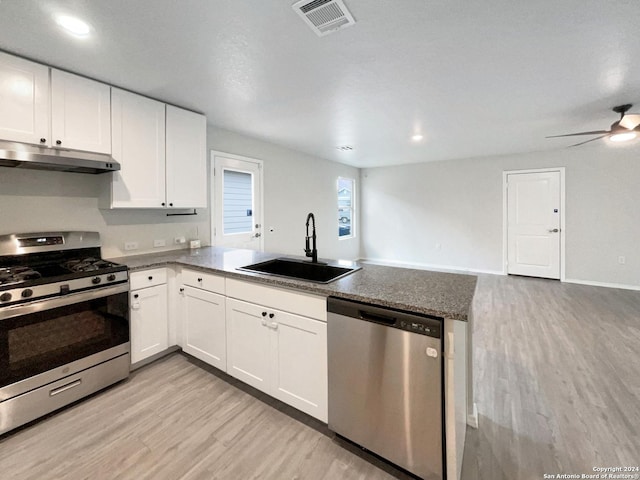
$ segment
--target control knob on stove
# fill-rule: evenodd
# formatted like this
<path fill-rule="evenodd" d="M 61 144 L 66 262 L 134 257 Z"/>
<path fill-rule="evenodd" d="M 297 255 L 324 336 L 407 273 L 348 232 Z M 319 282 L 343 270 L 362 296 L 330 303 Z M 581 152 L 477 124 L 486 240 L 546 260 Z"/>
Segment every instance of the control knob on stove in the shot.
<path fill-rule="evenodd" d="M 11 293 L 6 292 L 0 295 L 0 301 L 5 302 L 6 302 L 10 301 L 12 297 Z"/>
<path fill-rule="evenodd" d="M 33 290 L 31 289 L 26 289 L 21 292 L 21 296 L 24 298 L 28 298 L 32 296 L 33 294 Z"/>
<path fill-rule="evenodd" d="M 101 283 L 101 278 L 97 276 L 98 277 L 94 277 L 91 281 L 92 281 L 92 284 L 96 285 L 100 283 Z"/>
<path fill-rule="evenodd" d="M 109 274 L 107 277 L 107 281 L 112 281 L 116 280 L 116 275 L 114 274 Z"/>

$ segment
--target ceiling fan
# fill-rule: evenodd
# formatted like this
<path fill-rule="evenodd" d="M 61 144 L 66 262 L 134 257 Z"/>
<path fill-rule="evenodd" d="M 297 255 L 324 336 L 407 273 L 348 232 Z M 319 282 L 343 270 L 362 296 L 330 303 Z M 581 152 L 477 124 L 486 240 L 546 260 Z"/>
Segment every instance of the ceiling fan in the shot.
<path fill-rule="evenodd" d="M 627 104 L 618 106 L 611 109 L 616 113 L 620 114 L 620 119 L 612 124 L 609 130 L 603 130 L 583 132 L 561 135 L 549 136 L 545 138 L 552 138 L 587 135 L 601 135 L 597 137 L 571 146 L 572 147 L 578 146 L 607 137 L 612 141 L 617 142 L 622 142 L 631 140 L 637 137 L 640 130 L 640 114 L 626 114 L 631 108 L 633 104 Z"/>

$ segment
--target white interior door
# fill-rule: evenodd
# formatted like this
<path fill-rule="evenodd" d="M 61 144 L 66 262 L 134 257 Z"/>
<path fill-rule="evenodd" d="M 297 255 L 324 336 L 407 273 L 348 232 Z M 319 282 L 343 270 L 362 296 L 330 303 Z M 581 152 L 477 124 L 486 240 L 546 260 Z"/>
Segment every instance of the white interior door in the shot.
<path fill-rule="evenodd" d="M 259 250 L 263 250 L 262 227 L 262 191 L 261 162 L 232 156 L 214 154 L 214 167 L 212 200 L 214 204 L 212 210 L 214 214 L 212 238 L 217 246 L 221 246 Z"/>
<path fill-rule="evenodd" d="M 511 173 L 507 175 L 507 233 L 508 273 L 522 275 L 555 279 L 560 279 L 561 251 L 561 187 L 559 171 L 529 173 Z"/>

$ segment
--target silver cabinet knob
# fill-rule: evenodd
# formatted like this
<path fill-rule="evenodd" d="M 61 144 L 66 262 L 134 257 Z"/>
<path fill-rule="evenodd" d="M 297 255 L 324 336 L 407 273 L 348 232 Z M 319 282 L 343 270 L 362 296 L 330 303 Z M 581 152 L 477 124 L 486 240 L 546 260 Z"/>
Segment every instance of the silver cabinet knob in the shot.
<path fill-rule="evenodd" d="M 551 233 L 558 233 L 559 231 L 559 229 L 557 228 L 553 228 L 555 229 L 549 229 L 548 232 Z"/>

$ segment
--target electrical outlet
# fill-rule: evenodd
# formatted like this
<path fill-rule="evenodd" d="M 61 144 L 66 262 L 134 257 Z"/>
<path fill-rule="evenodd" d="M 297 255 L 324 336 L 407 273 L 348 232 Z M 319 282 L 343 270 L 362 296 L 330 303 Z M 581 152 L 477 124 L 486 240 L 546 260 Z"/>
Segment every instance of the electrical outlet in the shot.
<path fill-rule="evenodd" d="M 139 246 L 138 242 L 125 242 L 124 247 L 125 250 L 128 251 L 135 250 L 139 248 Z"/>
<path fill-rule="evenodd" d="M 153 244 L 154 248 L 163 247 L 167 246 L 166 245 L 166 243 L 164 239 L 156 239 Z"/>
<path fill-rule="evenodd" d="M 624 265 L 626 263 L 626 259 L 625 256 L 619 256 L 618 258 L 618 262 L 620 265 Z"/>
<path fill-rule="evenodd" d="M 180 236 L 182 237 L 175 237 L 174 242 L 175 240 L 175 244 L 179 245 L 187 243 L 186 242 L 186 240 L 184 236 Z"/>

